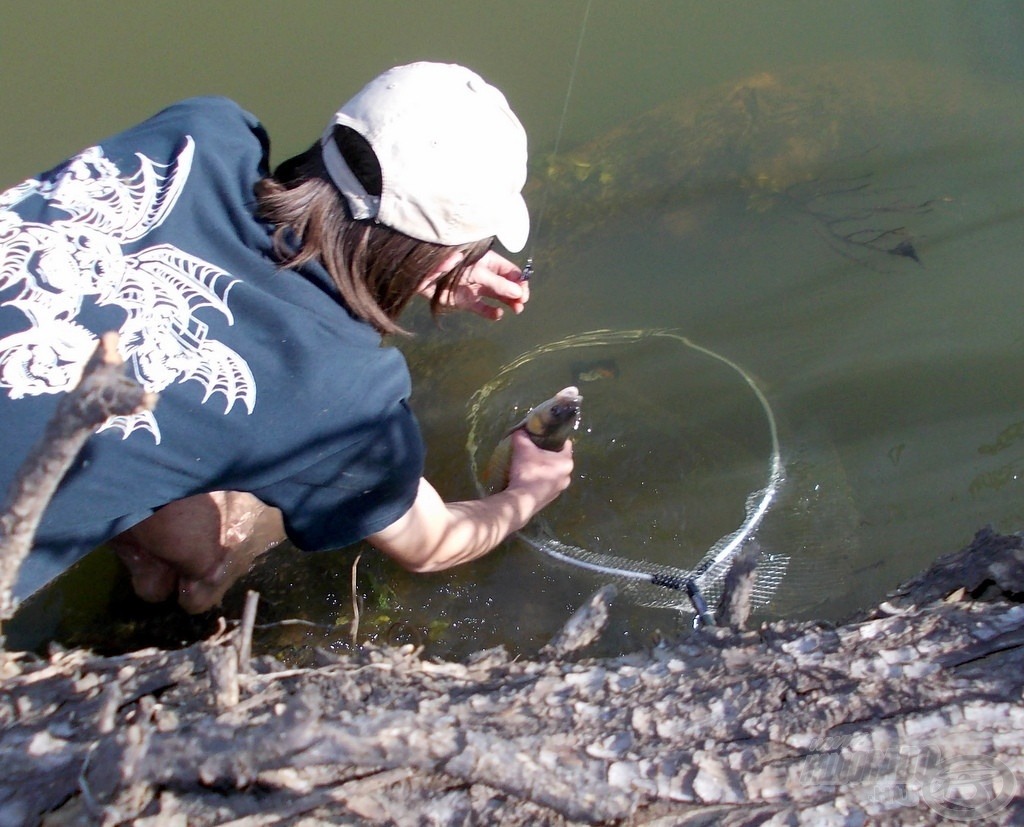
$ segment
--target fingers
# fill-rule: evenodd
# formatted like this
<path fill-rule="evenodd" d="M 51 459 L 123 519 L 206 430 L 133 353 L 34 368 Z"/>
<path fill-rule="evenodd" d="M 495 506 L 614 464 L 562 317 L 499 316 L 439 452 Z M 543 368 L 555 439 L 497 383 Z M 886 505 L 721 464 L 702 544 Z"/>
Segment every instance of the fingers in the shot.
<path fill-rule="evenodd" d="M 456 288 L 446 299 L 445 303 L 454 308 L 470 312 L 492 321 L 502 318 L 507 308 L 517 315 L 522 312 L 529 297 L 529 283 L 522 280 L 522 269 L 493 251 L 489 251 L 467 271 Z"/>
<path fill-rule="evenodd" d="M 548 464 L 555 466 L 563 466 L 567 463 L 572 464 L 573 445 L 571 440 L 567 440 L 561 449 L 557 451 L 542 449 L 535 444 L 525 430 L 520 429 L 513 432 L 511 436 L 514 455 L 523 457 L 526 461 L 539 463 L 543 465 Z"/>
<path fill-rule="evenodd" d="M 538 501 L 540 508 L 549 503 L 568 487 L 571 482 L 574 465 L 572 441 L 567 440 L 560 451 L 548 451 L 535 446 L 524 431 L 518 431 L 512 434 L 512 445 L 513 455 L 509 473 L 509 487 L 518 486 L 528 489 Z"/>
<path fill-rule="evenodd" d="M 469 275 L 477 277 L 484 295 L 505 304 L 517 314 L 522 312 L 529 297 L 529 283 L 522 279 L 523 273 L 519 267 L 493 251 L 489 251 L 471 270 Z"/>

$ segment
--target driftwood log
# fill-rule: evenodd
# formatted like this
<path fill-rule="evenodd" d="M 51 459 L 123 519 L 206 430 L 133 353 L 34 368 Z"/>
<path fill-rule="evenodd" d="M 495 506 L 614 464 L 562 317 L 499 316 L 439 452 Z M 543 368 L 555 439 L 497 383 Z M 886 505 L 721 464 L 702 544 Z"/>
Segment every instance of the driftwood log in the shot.
<path fill-rule="evenodd" d="M 876 609 L 840 626 L 776 622 L 749 632 L 718 626 L 612 659 L 581 659 L 575 645 L 592 639 L 594 624 L 578 617 L 548 648 L 543 659 L 512 661 L 498 648 L 456 663 L 425 660 L 412 648 L 366 648 L 343 658 L 324 653 L 324 666 L 289 670 L 268 658 L 247 659 L 246 624 L 179 651 L 146 650 L 107 659 L 82 651 L 55 651 L 47 660 L 12 651 L 0 655 L 0 824 L 248 825 L 342 823 L 391 824 L 841 824 L 1022 823 L 1024 802 L 1019 792 L 1024 724 L 1024 539 L 982 531 L 967 550 L 943 559 Z M 599 624 L 604 594 L 582 611 Z"/>
<path fill-rule="evenodd" d="M 187 648 L 103 657 L 81 650 L 52 652 L 49 658 L 0 650 L 0 825 L 244 825 L 352 823 L 412 825 L 625 823 L 665 825 L 1023 823 L 1024 800 L 1019 787 L 1024 726 L 1024 539 L 985 530 L 963 551 L 942 560 L 872 611 L 839 626 L 777 622 L 746 632 L 754 554 L 740 557 L 729 578 L 716 623 L 677 640 L 609 660 L 578 657 L 600 635 L 614 589 L 600 589 L 533 660 L 511 660 L 502 649 L 483 651 L 461 663 L 426 660 L 414 648 L 360 648 L 347 657 L 323 652 L 323 666 L 298 670 L 249 654 L 258 598 L 250 594 L 240 625 Z M 108 339 L 15 486 L 13 504 L 0 523 L 0 619 L 37 518 L 84 435 L 111 413 L 151 406 L 153 399 L 124 379 Z"/>

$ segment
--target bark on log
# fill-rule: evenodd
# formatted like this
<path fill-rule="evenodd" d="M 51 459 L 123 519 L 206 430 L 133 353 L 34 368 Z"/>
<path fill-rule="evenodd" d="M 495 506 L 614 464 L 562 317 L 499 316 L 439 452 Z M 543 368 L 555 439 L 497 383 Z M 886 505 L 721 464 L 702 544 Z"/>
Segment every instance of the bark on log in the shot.
<path fill-rule="evenodd" d="M 62 823 L 279 824 L 301 819 L 392 824 L 574 824 L 864 824 L 947 823 L 952 819 L 1019 824 L 1024 812 L 1017 779 L 1024 768 L 1024 604 L 1024 541 L 984 531 L 963 551 L 901 588 L 883 605 L 841 626 L 776 622 L 747 633 L 712 627 L 638 653 L 607 659 L 511 661 L 501 649 L 484 652 L 461 663 L 425 661 L 413 648 L 368 648 L 317 669 L 287 670 L 266 658 L 234 672 L 238 703 L 223 704 L 226 676 L 210 674 L 211 651 L 236 653 L 234 632 L 176 652 L 146 651 L 110 658 L 60 651 L 46 661 L 15 653 L 0 653 L 0 825 L 38 823 L 45 813 Z"/>

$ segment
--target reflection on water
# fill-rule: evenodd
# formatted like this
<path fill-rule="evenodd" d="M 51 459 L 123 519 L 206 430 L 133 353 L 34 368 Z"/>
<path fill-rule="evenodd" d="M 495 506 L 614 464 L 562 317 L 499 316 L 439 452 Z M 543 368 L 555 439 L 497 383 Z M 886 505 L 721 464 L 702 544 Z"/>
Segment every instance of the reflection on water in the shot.
<path fill-rule="evenodd" d="M 757 378 L 779 419 L 786 485 L 757 536 L 761 545 L 795 560 L 765 614 L 817 613 L 837 619 L 964 542 L 986 522 L 1008 532 L 1024 526 L 1024 448 L 1020 263 L 1024 258 L 1024 211 L 1019 160 L 1024 146 L 1024 11 L 1018 3 L 841 4 L 756 2 L 607 4 L 596 0 L 587 28 L 559 157 L 550 156 L 584 4 L 432 5 L 426 22 L 419 4 L 392 7 L 385 26 L 374 3 L 301 7 L 309 32 L 361 31 L 353 60 L 366 76 L 407 56 L 457 59 L 475 66 L 508 91 L 532 135 L 531 206 L 547 203 L 541 231 L 530 243 L 537 270 L 529 312 L 493 326 L 453 317 L 437 333 L 418 315 L 418 338 L 403 344 L 417 381 L 414 402 L 428 442 L 428 475 L 451 500 L 476 494 L 466 447 L 470 399 L 509 361 L 538 345 L 593 329 L 672 328 L 724 355 Z M 489 428 L 592 370 L 598 378 L 583 384 L 586 428 L 576 435 L 580 477 L 547 519 L 575 542 L 620 554 L 631 548 L 664 561 L 691 561 L 743 519 L 743 494 L 764 483 L 763 423 L 749 399 L 664 352 L 637 366 L 620 352 L 576 356 L 531 381 Z M 541 644 L 603 579 L 549 559 L 515 539 L 485 559 L 453 572 L 413 577 L 359 547 L 310 557 L 282 548 L 263 561 L 248 583 L 267 595 L 260 619 L 299 617 L 318 625 L 264 629 L 265 644 L 306 656 L 314 646 L 349 646 L 352 620 L 352 563 L 362 549 L 355 585 L 363 638 L 425 641 L 435 653 L 461 654 L 501 641 L 521 651 Z M 321 115 L 288 107 L 337 104 L 336 73 L 311 85 L 308 97 L 277 93 L 283 77 L 321 78 L 316 47 L 254 76 L 247 34 L 225 44 L 213 25 L 223 60 L 193 89 L 194 70 L 165 65 L 141 104 L 137 88 L 109 96 L 140 118 L 182 93 L 217 90 L 234 94 L 267 119 L 281 153 L 302 148 L 318 132 Z M 681 624 L 674 612 L 640 609 L 624 599 L 614 609 L 607 650 L 627 648 Z M 84 593 L 95 594 L 99 614 L 125 602 L 107 567 L 95 565 L 61 587 L 75 606 L 63 630 L 84 628 Z M 57 91 L 10 83 L 3 93 L 28 95 L 7 108 L 44 125 Z M 10 184 L 111 131 L 93 125 L 72 144 L 6 176 Z M 27 622 L 42 634 L 56 623 L 54 604 Z M 5 56 L 34 66 L 29 35 Z M 97 96 L 70 86 L 68 92 L 93 110 Z M 120 110 L 99 114 L 113 129 L 126 122 Z M 68 49 L 39 48 L 51 61 L 75 53 Z M 37 145 L 20 133 L 4 143 Z M 119 53 L 93 49 L 96 62 Z"/>

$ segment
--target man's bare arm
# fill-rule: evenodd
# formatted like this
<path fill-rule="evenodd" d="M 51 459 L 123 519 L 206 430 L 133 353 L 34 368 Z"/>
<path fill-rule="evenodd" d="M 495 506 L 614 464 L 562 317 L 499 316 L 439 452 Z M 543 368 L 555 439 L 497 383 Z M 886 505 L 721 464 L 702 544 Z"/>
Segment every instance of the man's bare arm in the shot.
<path fill-rule="evenodd" d="M 509 484 L 503 491 L 481 499 L 446 504 L 429 482 L 421 478 L 417 498 L 409 511 L 389 527 L 367 538 L 370 543 L 409 570 L 419 572 L 439 571 L 477 558 L 491 551 L 511 533 L 524 527 L 534 515 L 556 498 L 569 485 L 573 466 L 571 442 L 560 452 L 545 451 L 534 446 L 525 434 L 518 432 L 513 435 L 513 454 Z"/>

